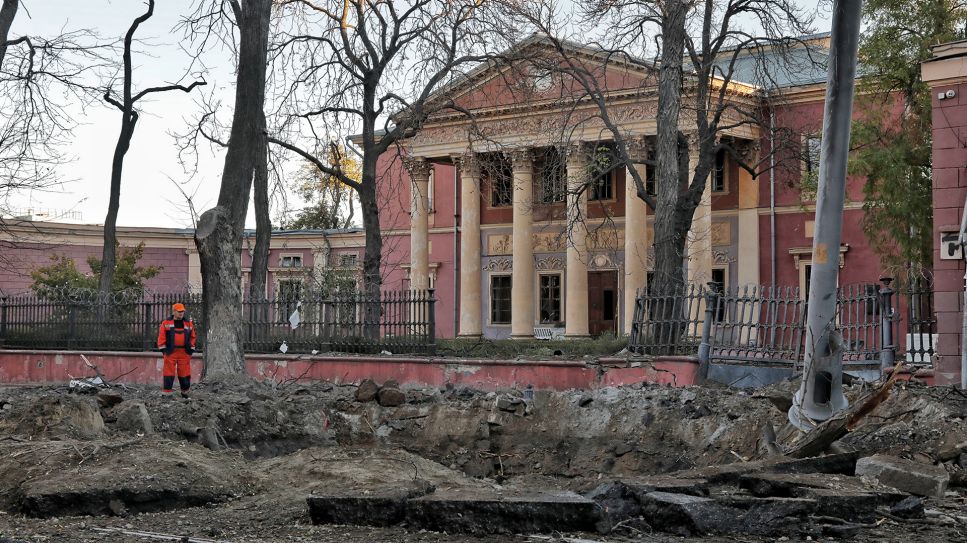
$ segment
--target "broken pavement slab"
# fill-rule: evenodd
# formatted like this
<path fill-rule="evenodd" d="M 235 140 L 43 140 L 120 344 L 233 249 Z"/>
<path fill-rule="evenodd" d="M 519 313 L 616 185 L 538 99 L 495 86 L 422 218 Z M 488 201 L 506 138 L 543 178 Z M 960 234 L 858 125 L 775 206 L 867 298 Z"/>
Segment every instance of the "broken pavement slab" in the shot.
<path fill-rule="evenodd" d="M 950 479 L 948 472 L 942 467 L 915 462 L 886 455 L 875 455 L 860 459 L 856 465 L 856 475 L 874 478 L 881 483 L 899 490 L 926 497 L 943 498 Z"/>
<path fill-rule="evenodd" d="M 522 493 L 472 489 L 444 490 L 408 501 L 406 505 L 406 520 L 409 526 L 452 533 L 489 534 L 500 533 L 539 533 L 581 531 L 595 531 L 599 516 L 599 506 L 592 500 L 567 491 Z"/>
<path fill-rule="evenodd" d="M 409 488 L 387 489 L 374 492 L 361 489 L 357 492 L 334 495 L 315 495 L 307 498 L 308 511 L 313 524 L 338 524 L 380 526 L 391 526 L 401 522 L 405 519 L 407 501 L 434 491 L 432 486 L 415 486 Z"/>

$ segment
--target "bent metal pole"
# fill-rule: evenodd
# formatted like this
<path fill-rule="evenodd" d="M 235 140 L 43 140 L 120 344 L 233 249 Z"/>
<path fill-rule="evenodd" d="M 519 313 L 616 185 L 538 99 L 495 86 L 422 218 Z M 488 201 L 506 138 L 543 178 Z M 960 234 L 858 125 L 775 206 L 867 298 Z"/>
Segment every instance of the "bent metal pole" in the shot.
<path fill-rule="evenodd" d="M 836 293 L 849 145 L 862 1 L 858 0 L 835 0 L 833 7 L 831 42 L 823 125 L 812 259 L 812 270 L 809 285 L 804 371 L 801 387 L 795 396 L 789 412 L 790 423 L 807 432 L 818 421 L 825 420 L 848 405 L 842 390 L 842 341 L 836 330 Z"/>

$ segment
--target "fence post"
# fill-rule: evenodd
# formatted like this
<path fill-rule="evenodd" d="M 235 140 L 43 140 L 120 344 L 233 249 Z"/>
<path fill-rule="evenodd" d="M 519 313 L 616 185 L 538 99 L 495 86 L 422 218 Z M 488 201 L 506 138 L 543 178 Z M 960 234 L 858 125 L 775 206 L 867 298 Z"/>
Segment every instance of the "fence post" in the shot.
<path fill-rule="evenodd" d="M 879 290 L 881 306 L 881 349 L 880 353 L 881 371 L 885 371 L 894 367 L 896 354 L 896 348 L 894 344 L 893 331 L 893 315 L 892 296 L 895 292 L 891 288 L 892 278 L 888 277 L 881 277 L 880 280 L 883 284 L 883 288 Z"/>
<path fill-rule="evenodd" d="M 701 341 L 698 352 L 699 363 L 698 374 L 698 383 L 704 382 L 707 378 L 709 370 L 710 360 L 710 337 L 712 324 L 717 302 L 717 294 L 716 283 L 712 282 L 707 282 L 708 289 L 706 293 L 706 304 Z"/>
<path fill-rule="evenodd" d="M 3 295 L 0 299 L 0 345 L 6 344 L 5 343 L 7 327 L 7 310 L 8 312 L 7 297 Z"/>
<path fill-rule="evenodd" d="M 143 320 L 142 335 L 143 344 L 142 347 L 144 351 L 153 351 L 157 349 L 152 348 L 151 339 L 151 306 L 149 302 L 143 299 L 142 304 L 142 316 Z"/>
<path fill-rule="evenodd" d="M 68 348 L 72 347 L 75 340 L 76 332 L 76 306 L 72 303 L 68 303 L 68 335 L 67 344 Z"/>
<path fill-rule="evenodd" d="M 428 354 L 435 354 L 435 302 L 434 289 L 427 289 L 428 318 L 427 329 L 427 338 Z"/>

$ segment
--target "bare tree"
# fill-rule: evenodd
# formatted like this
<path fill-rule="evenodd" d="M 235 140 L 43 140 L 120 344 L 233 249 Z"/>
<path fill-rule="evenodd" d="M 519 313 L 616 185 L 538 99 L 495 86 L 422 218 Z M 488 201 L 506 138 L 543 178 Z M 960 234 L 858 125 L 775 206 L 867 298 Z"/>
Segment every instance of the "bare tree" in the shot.
<path fill-rule="evenodd" d="M 600 67 L 591 68 L 572 53 L 566 29 L 556 17 L 553 3 L 540 0 L 510 4 L 514 13 L 552 44 L 557 55 L 543 60 L 545 66 L 565 73 L 597 108 L 605 133 L 614 140 L 618 157 L 624 164 L 643 163 L 656 167 L 656 195 L 649 195 L 644 179 L 635 168 L 628 168 L 638 196 L 655 211 L 655 275 L 651 288 L 658 292 L 675 292 L 685 284 L 683 260 L 686 255 L 686 242 L 695 211 L 701 202 L 717 153 L 723 149 L 743 168 L 756 177 L 768 169 L 769 157 L 789 151 L 774 145 L 769 155 L 751 152 L 755 146 L 751 141 L 742 142 L 725 136 L 728 131 L 751 125 L 765 131 L 772 129 L 761 107 L 762 92 L 739 88 L 737 76 L 744 67 L 742 83 L 760 86 L 775 102 L 779 79 L 798 69 L 815 70 L 813 57 L 798 60 L 806 66 L 793 66 L 788 51 L 804 44 L 800 38 L 786 38 L 785 34 L 808 35 L 812 21 L 789 0 L 689 0 L 585 2 L 582 6 L 588 23 L 607 29 L 599 41 L 584 39 L 584 44 L 593 48 L 604 67 L 618 63 L 638 64 L 643 72 L 657 72 L 657 132 L 652 153 L 646 158 L 629 156 L 629 138 L 612 114 L 607 88 L 600 81 Z M 755 58 L 753 69 L 742 63 Z M 697 164 L 690 164 L 690 143 L 692 152 Z"/>
<path fill-rule="evenodd" d="M 217 205 L 200 216 L 195 238 L 201 260 L 207 341 L 205 352 L 206 375 L 238 375 L 244 372 L 244 358 L 241 331 L 242 314 L 241 269 L 240 257 L 245 219 L 260 150 L 265 144 L 264 107 L 268 45 L 272 0 L 228 0 L 201 3 L 187 24 L 190 30 L 204 36 L 202 44 L 230 19 L 235 28 L 221 28 L 223 39 L 237 34 L 237 41 L 230 44 L 237 49 L 237 67 L 235 105 Z M 227 4 L 230 15 L 225 13 Z"/>
<path fill-rule="evenodd" d="M 102 43 L 94 33 L 88 30 L 65 31 L 51 38 L 29 35 L 11 36 L 11 27 L 24 4 L 19 0 L 3 0 L 0 6 L 0 190 L 6 195 L 22 189 L 46 190 L 58 185 L 57 167 L 68 159 L 63 152 L 79 111 L 92 101 L 102 87 L 99 83 L 101 75 L 113 46 L 109 43 Z"/>
<path fill-rule="evenodd" d="M 280 42 L 290 52 L 285 63 L 292 84 L 286 92 L 291 113 L 284 134 L 268 138 L 272 143 L 297 154 L 314 165 L 323 173 L 337 179 L 358 193 L 366 242 L 363 269 L 364 291 L 377 295 L 382 281 L 380 270 L 383 241 L 380 228 L 377 161 L 381 155 L 417 132 L 431 114 L 451 105 L 441 89 L 459 77 L 459 68 L 485 59 L 489 39 L 483 17 L 488 4 L 468 1 L 420 0 L 404 3 L 375 0 L 309 2 L 305 0 L 289 0 L 283 3 L 295 16 L 292 28 Z M 354 133 L 363 154 L 360 180 L 353 179 L 341 167 L 342 138 Z M 307 150 L 326 148 L 337 154 L 336 160 L 323 161 Z M 299 144 L 308 138 L 309 145 Z"/>
<path fill-rule="evenodd" d="M 142 24 L 154 15 L 155 0 L 147 0 L 147 10 L 134 20 L 127 30 L 123 42 L 122 88 L 120 97 L 115 96 L 111 87 L 105 89 L 104 100 L 121 111 L 121 127 L 112 162 L 108 210 L 104 225 L 104 239 L 102 253 L 102 271 L 99 284 L 99 291 L 105 295 L 111 292 L 114 278 L 117 249 L 116 222 L 120 203 L 120 195 L 124 158 L 130 146 L 139 116 L 136 106 L 140 100 L 150 95 L 170 91 L 178 90 L 188 93 L 197 86 L 205 85 L 205 80 L 195 81 L 188 85 L 175 84 L 145 88 L 135 94 L 133 88 L 132 48 L 135 33 Z"/>

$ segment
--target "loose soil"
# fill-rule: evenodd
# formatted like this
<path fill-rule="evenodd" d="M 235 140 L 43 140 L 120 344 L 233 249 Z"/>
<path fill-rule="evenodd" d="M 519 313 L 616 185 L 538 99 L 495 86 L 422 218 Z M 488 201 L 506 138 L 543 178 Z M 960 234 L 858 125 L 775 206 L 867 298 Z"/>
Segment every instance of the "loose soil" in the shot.
<path fill-rule="evenodd" d="M 163 399 L 156 387 L 111 387 L 87 393 L 72 392 L 67 386 L 0 386 L 0 541 L 162 542 L 145 533 L 194 538 L 190 541 L 253 542 L 330 541 L 344 543 L 379 541 L 612 541 L 682 541 L 680 537 L 630 527 L 607 534 L 528 534 L 475 537 L 425 531 L 403 525 L 386 528 L 310 524 L 305 498 L 315 494 L 345 493 L 363 495 L 419 487 L 442 489 L 570 490 L 584 495 L 606 481 L 742 462 L 765 455 L 761 429 L 770 422 L 782 437 L 787 415 L 777 407 L 796 385 L 789 382 L 753 392 L 723 388 L 638 386 L 587 391 L 515 391 L 485 392 L 463 389 L 404 389 L 403 404 L 391 407 L 356 399 L 357 387 L 317 383 L 273 384 L 237 381 L 201 383 L 193 388 L 191 399 Z M 884 453 L 933 463 L 940 451 L 967 440 L 967 397 L 955 389 L 903 384 L 839 445 L 844 449 Z M 876 525 L 860 532 L 853 540 L 963 540 L 967 524 L 881 518 Z M 964 488 L 951 488 L 957 494 L 925 503 L 948 519 L 966 515 Z M 848 390 L 853 399 L 870 385 L 856 384 Z M 736 537 L 705 537 L 702 541 L 735 541 Z M 957 459 L 945 464 L 957 472 Z"/>

